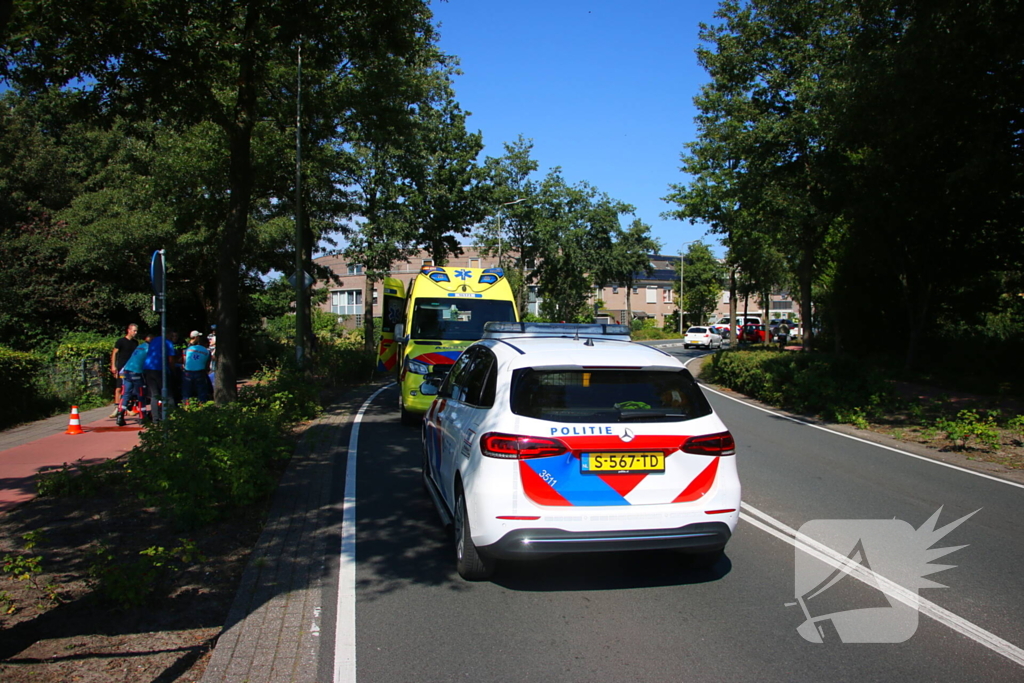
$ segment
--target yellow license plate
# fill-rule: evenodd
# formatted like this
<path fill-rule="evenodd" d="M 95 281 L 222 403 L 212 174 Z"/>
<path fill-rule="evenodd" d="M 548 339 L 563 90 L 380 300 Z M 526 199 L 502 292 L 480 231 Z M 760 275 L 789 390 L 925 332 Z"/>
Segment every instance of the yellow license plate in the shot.
<path fill-rule="evenodd" d="M 619 453 L 581 453 L 581 473 L 630 473 L 653 472 L 665 472 L 665 455 L 661 452 L 623 452 Z"/>

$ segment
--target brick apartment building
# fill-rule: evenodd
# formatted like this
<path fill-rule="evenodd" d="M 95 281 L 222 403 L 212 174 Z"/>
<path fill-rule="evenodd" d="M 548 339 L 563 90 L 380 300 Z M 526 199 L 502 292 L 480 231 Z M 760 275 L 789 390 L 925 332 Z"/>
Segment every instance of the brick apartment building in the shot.
<path fill-rule="evenodd" d="M 661 328 L 668 317 L 677 311 L 676 298 L 673 287 L 677 286 L 679 256 L 651 255 L 653 273 L 649 278 L 643 272 L 629 292 L 629 308 L 627 305 L 627 288 L 618 285 L 595 288 L 590 301 L 604 302 L 597 316 L 605 322 L 629 323 L 627 310 L 631 309 L 634 318 L 651 319 Z M 323 310 L 345 317 L 345 325 L 355 328 L 362 325 L 366 279 L 361 264 L 349 262 L 341 255 L 319 257 L 314 261 L 331 269 L 343 281 L 340 285 L 333 283 L 317 283 L 318 287 L 329 286 L 330 292 L 327 300 L 322 306 Z M 483 257 L 476 247 L 463 245 L 464 254 L 449 259 L 446 265 L 452 267 L 488 268 L 497 266 L 497 256 Z M 411 280 L 424 265 L 434 265 L 426 251 L 406 261 L 395 264 L 391 276 L 406 281 Z M 798 311 L 796 303 L 784 293 L 772 295 L 768 318 L 797 317 Z M 729 292 L 723 291 L 712 317 L 715 321 L 729 313 Z M 526 313 L 539 314 L 539 301 L 535 284 L 528 287 L 528 300 Z M 748 304 L 748 314 L 761 314 L 760 307 L 752 299 Z M 375 289 L 373 307 L 374 317 L 381 315 L 377 291 Z M 743 310 L 743 301 L 737 301 L 737 311 L 741 314 Z"/>

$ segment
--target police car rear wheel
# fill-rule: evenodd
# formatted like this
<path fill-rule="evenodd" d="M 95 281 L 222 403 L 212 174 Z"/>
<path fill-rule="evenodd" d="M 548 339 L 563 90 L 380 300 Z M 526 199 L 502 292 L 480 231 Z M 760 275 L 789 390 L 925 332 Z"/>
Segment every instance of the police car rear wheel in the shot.
<path fill-rule="evenodd" d="M 461 577 L 468 581 L 476 581 L 488 579 L 494 572 L 494 561 L 481 556 L 472 541 L 468 515 L 464 496 L 461 490 L 457 494 L 456 508 L 453 522 L 456 550 L 456 568 Z"/>

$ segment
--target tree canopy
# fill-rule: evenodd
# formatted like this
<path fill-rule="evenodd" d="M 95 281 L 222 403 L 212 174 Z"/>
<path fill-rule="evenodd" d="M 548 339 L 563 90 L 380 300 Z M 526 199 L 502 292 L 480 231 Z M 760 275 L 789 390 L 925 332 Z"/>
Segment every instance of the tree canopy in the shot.
<path fill-rule="evenodd" d="M 850 348 L 866 317 L 898 325 L 907 368 L 917 366 L 923 338 L 966 321 L 976 324 L 1006 308 L 1023 267 L 1021 118 L 1024 114 L 1024 45 L 1018 39 L 1024 20 L 1019 2 L 919 2 L 915 0 L 828 0 L 812 4 L 779 0 L 723 1 L 715 24 L 702 26 L 699 58 L 711 77 L 696 98 L 698 138 L 686 147 L 681 168 L 690 178 L 669 188 L 676 218 L 708 223 L 729 248 L 729 259 L 755 291 L 797 289 L 805 321 L 811 335 L 820 325 L 840 348 Z"/>

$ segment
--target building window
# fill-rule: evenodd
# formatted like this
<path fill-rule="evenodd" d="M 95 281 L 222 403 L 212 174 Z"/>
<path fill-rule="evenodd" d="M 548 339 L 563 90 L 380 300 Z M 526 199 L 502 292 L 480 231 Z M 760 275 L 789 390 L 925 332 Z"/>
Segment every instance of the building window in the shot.
<path fill-rule="evenodd" d="M 672 303 L 672 297 L 673 289 L 670 287 L 664 287 L 662 290 L 662 302 L 668 304 Z"/>
<path fill-rule="evenodd" d="M 331 313 L 338 315 L 361 315 L 364 313 L 363 308 L 363 291 L 358 289 L 351 290 L 340 290 L 331 292 Z"/>
<path fill-rule="evenodd" d="M 421 266 L 427 266 L 431 267 L 435 264 L 433 259 L 424 259 L 423 258 Z"/>
<path fill-rule="evenodd" d="M 653 304 L 657 302 L 657 287 L 653 286 L 648 286 L 646 289 L 646 303 Z"/>
<path fill-rule="evenodd" d="M 723 290 L 722 295 L 722 304 L 726 304 L 730 303 L 730 299 L 731 293 L 727 290 Z"/>
<path fill-rule="evenodd" d="M 469 268 L 481 268 L 481 258 L 469 258 Z"/>
<path fill-rule="evenodd" d="M 635 285 L 632 289 L 632 293 L 633 295 L 637 295 L 639 292 L 639 288 L 636 286 Z"/>
<path fill-rule="evenodd" d="M 619 288 L 616 284 L 615 286 L 612 286 L 612 293 L 613 295 L 617 295 L 619 292 Z"/>
<path fill-rule="evenodd" d="M 363 264 L 348 264 L 347 269 L 347 275 L 359 275 L 363 274 Z"/>
<path fill-rule="evenodd" d="M 535 285 L 529 285 L 527 288 L 527 303 L 533 304 L 538 302 L 538 287 Z"/>
<path fill-rule="evenodd" d="M 771 310 L 776 311 L 793 311 L 793 301 L 789 300 L 785 300 L 783 301 L 771 301 Z"/>

